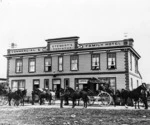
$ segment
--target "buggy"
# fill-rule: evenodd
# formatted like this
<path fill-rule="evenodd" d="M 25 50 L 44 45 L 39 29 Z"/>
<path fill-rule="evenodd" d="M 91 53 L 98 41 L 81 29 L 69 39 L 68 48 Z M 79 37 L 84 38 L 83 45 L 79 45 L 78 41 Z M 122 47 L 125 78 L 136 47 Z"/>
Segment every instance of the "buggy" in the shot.
<path fill-rule="evenodd" d="M 101 106 L 108 106 L 112 103 L 113 99 L 112 100 L 112 95 L 114 91 L 110 89 L 108 84 L 106 83 L 101 82 L 99 79 L 93 77 L 92 79 L 91 77 L 88 81 L 88 88 L 87 86 L 88 90 L 89 104 L 91 105 L 95 103 L 99 104 Z"/>

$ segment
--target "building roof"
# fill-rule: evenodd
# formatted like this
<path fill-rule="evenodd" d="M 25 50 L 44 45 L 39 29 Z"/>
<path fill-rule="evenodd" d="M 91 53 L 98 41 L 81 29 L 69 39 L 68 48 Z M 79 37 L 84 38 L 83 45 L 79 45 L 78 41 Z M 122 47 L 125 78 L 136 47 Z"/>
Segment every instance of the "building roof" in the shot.
<path fill-rule="evenodd" d="M 33 56 L 39 54 L 45 54 L 62 53 L 78 51 L 92 51 L 94 48 L 94 50 L 103 51 L 107 51 L 109 49 L 113 50 L 116 49 L 130 49 L 130 51 L 132 51 L 138 59 L 141 57 L 138 53 L 134 50 L 133 45 L 134 40 L 131 38 L 121 40 L 109 41 L 101 42 L 83 43 L 78 43 L 78 41 L 76 41 L 80 38 L 78 36 L 75 36 L 71 37 L 65 37 L 49 39 L 45 40 L 48 42 L 47 46 L 43 47 L 38 47 L 18 49 L 8 49 L 8 52 L 6 56 L 5 54 L 5 57 L 18 56 L 27 55 L 25 54 Z"/>
<path fill-rule="evenodd" d="M 47 39 L 44 41 L 51 42 L 60 42 L 74 40 L 76 41 L 80 38 L 78 36 L 74 36 L 72 37 L 65 37 L 57 38 Z"/>

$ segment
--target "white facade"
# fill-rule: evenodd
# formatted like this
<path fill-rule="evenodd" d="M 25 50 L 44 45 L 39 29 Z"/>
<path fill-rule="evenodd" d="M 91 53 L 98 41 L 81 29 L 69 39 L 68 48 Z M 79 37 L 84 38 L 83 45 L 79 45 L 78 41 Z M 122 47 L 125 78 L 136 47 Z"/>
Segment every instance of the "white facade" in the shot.
<path fill-rule="evenodd" d="M 18 49 L 14 49 L 8 50 L 8 54 L 6 56 L 8 61 L 7 70 L 7 75 L 10 87 L 13 88 L 14 85 L 16 89 L 20 86 L 23 88 L 27 89 L 29 95 L 34 87 L 38 87 L 43 88 L 46 86 L 51 89 L 59 89 L 60 87 L 64 88 L 67 84 L 75 89 L 78 87 L 83 88 L 87 83 L 88 79 L 93 77 L 98 78 L 104 82 L 109 83 L 115 90 L 124 88 L 128 89 L 132 89 L 137 87 L 137 85 L 141 85 L 142 79 L 138 69 L 138 62 L 136 65 L 135 62 L 135 58 L 137 61 L 140 59 L 140 55 L 134 50 L 133 45 L 133 39 L 129 39 L 116 41 L 100 42 L 90 43 L 78 44 L 78 37 L 68 37 L 64 38 L 49 39 L 47 41 L 47 46 L 45 47 L 32 48 Z M 33 64 L 35 71 L 33 72 L 29 72 L 29 70 Z M 50 71 L 45 71 L 46 65 L 48 69 Z M 51 61 L 47 62 L 44 60 L 48 59 Z M 61 57 L 61 61 L 60 63 L 59 57 Z M 137 67 L 137 69 L 135 72 L 135 67 Z M 115 66 L 112 68 L 113 64 Z M 60 71 L 61 67 L 63 69 Z M 110 61 L 112 61 L 112 65 Z"/>

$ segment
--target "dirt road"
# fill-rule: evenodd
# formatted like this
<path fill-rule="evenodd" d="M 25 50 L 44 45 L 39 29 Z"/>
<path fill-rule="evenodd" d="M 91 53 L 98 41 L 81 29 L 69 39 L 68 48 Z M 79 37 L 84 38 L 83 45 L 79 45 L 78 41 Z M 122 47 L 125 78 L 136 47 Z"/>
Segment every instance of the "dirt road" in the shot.
<path fill-rule="evenodd" d="M 12 106 L 11 107 L 7 106 L 1 106 L 0 109 L 0 125 L 149 125 L 150 123 L 150 110 L 144 110 L 143 107 L 139 110 L 135 110 L 134 107 L 130 107 L 127 109 L 123 106 L 115 106 L 117 107 L 112 106 L 106 107 L 90 106 L 86 109 L 81 106 L 76 106 L 76 108 L 72 109 L 71 106 L 64 106 L 64 108 L 59 108 L 59 104 L 48 106 L 50 105 L 43 105 L 41 106 L 37 104 L 33 106 L 32 105 L 28 105 L 16 107 Z"/>

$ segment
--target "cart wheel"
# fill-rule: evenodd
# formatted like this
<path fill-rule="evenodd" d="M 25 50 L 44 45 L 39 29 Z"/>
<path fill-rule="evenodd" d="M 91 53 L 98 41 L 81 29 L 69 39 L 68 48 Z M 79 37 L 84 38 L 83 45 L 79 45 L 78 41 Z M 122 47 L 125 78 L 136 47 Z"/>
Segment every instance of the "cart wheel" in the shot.
<path fill-rule="evenodd" d="M 88 103 L 89 105 L 93 105 L 95 101 L 95 100 L 94 96 L 88 96 L 89 100 Z"/>
<path fill-rule="evenodd" d="M 100 101 L 99 104 L 99 105 L 106 106 L 110 105 L 111 101 L 111 97 L 107 92 L 103 92 L 98 95 L 100 97 L 98 101 Z M 101 102 L 101 103 L 100 104 L 100 102 Z"/>
<path fill-rule="evenodd" d="M 15 105 L 18 106 L 19 106 L 20 102 L 20 100 L 15 100 Z"/>
<path fill-rule="evenodd" d="M 3 104 L 3 100 L 1 96 L 0 98 L 0 106 L 4 105 Z"/>
<path fill-rule="evenodd" d="M 0 106 L 2 106 L 8 104 L 8 100 L 7 97 L 3 96 L 1 97 L 0 98 Z"/>
<path fill-rule="evenodd" d="M 150 95 L 147 99 L 148 106 L 150 106 Z"/>
<path fill-rule="evenodd" d="M 7 105 L 8 103 L 8 99 L 9 98 L 5 97 L 3 99 L 3 105 Z"/>
<path fill-rule="evenodd" d="M 15 100 L 13 98 L 10 103 L 11 103 L 11 106 L 14 106 L 15 104 Z"/>

